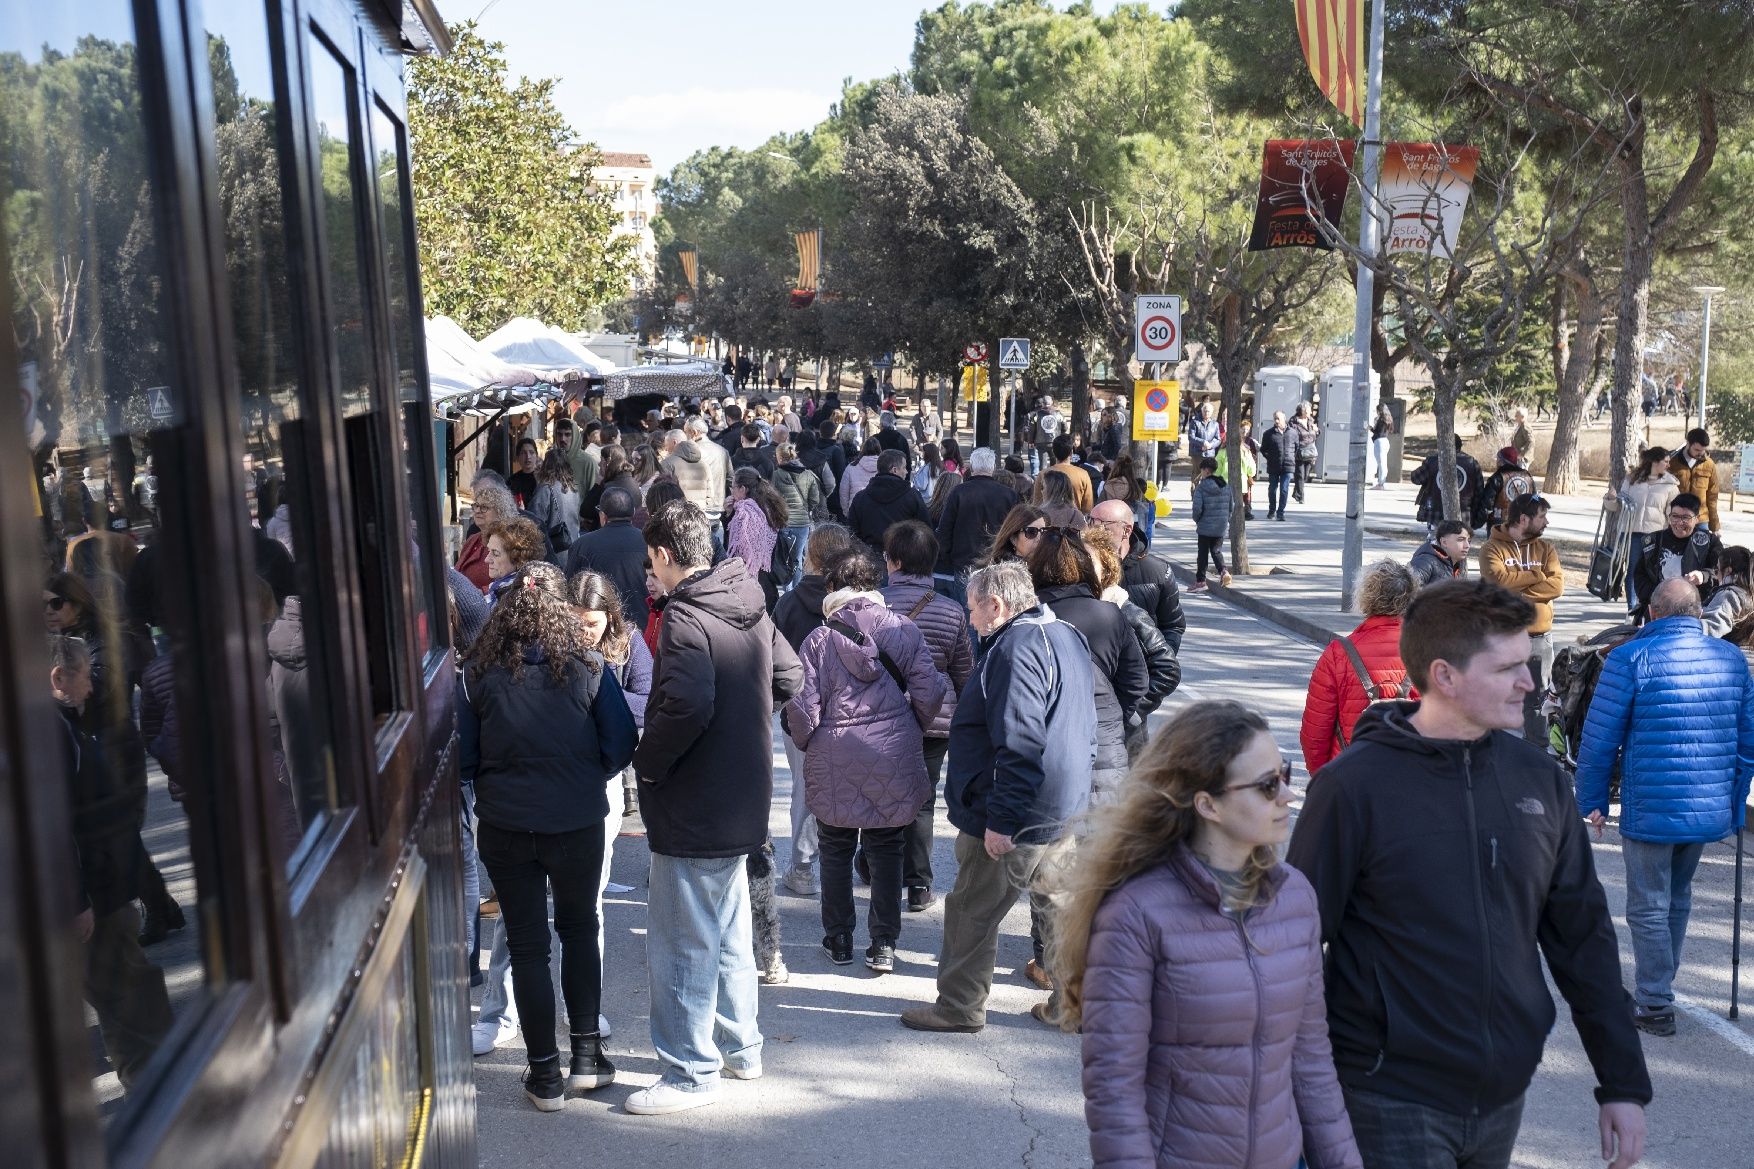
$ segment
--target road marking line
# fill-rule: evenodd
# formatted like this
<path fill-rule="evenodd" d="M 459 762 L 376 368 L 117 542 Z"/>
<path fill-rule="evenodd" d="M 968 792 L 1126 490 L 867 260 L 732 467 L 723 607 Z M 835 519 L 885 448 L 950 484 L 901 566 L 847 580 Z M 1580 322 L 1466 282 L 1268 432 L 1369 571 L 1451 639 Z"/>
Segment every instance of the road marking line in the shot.
<path fill-rule="evenodd" d="M 1702 1024 L 1749 1056 L 1754 1056 L 1754 1038 L 1725 1018 L 1679 994 L 1675 994 L 1675 1005 L 1696 1021 Z"/>

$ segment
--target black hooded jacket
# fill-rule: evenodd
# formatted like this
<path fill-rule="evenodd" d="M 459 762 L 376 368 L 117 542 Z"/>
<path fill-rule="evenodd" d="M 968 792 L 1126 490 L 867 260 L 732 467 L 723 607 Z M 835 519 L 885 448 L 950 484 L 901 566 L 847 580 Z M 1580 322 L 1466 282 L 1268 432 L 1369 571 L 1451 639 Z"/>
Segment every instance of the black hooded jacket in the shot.
<path fill-rule="evenodd" d="M 930 513 L 919 494 L 908 481 L 895 475 L 879 473 L 851 501 L 847 517 L 852 533 L 864 542 L 882 559 L 884 535 L 892 525 L 907 520 L 917 520 L 931 527 Z"/>
<path fill-rule="evenodd" d="M 1342 1085 L 1463 1115 L 1508 1104 L 1528 1088 L 1556 1014 L 1540 965 L 1543 954 L 1564 997 L 1598 1080 L 1597 1100 L 1648 1103 L 1652 1089 L 1621 973 L 1614 929 L 1570 782 L 1561 768 L 1538 749 L 1503 731 L 1469 743 L 1424 738 L 1409 723 L 1418 702 L 1371 706 L 1356 725 L 1354 742 L 1313 781 L 1286 859 L 1308 877 L 1318 896 L 1325 944 L 1327 1007 L 1335 1063 Z"/>
<path fill-rule="evenodd" d="M 643 782 L 640 804 L 652 852 L 674 857 L 711 858 L 747 855 L 765 844 L 772 793 L 772 714 L 802 685 L 802 667 L 767 615 L 763 591 L 739 558 L 730 557 L 686 581 L 669 594 L 665 605 L 643 735 L 632 762 Z"/>

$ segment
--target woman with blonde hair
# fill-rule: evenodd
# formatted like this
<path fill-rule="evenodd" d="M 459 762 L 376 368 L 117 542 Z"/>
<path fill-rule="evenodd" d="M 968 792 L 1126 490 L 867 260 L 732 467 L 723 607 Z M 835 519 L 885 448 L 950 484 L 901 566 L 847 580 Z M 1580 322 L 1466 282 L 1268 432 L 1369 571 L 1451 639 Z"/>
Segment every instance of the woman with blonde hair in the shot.
<path fill-rule="evenodd" d="M 1095 1167 L 1200 1165 L 1209 1169 L 1291 1169 L 1302 1156 L 1325 1169 L 1362 1169 L 1334 1067 L 1325 1013 L 1320 915 L 1314 891 L 1302 875 L 1279 861 L 1277 849 L 1290 835 L 1291 772 L 1261 715 L 1228 701 L 1195 703 L 1176 716 L 1147 746 L 1115 803 L 1094 812 L 1090 831 L 1060 873 L 1051 964 L 1059 981 L 1058 1021 L 1065 1030 L 1082 1030 L 1085 1109 Z"/>
<path fill-rule="evenodd" d="M 1417 697 L 1400 656 L 1401 620 L 1418 587 L 1409 567 L 1385 558 L 1369 566 L 1358 587 L 1357 608 L 1365 618 L 1352 632 L 1329 643 L 1313 670 L 1301 724 L 1300 739 L 1306 766 L 1312 778 L 1351 742 L 1356 722 L 1373 702 Z"/>

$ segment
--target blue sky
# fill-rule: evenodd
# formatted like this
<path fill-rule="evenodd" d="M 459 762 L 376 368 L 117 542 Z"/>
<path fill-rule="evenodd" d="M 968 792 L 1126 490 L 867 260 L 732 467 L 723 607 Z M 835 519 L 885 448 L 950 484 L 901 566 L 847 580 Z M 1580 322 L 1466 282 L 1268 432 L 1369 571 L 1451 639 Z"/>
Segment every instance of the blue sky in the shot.
<path fill-rule="evenodd" d="M 662 174 L 697 149 L 715 145 L 754 147 L 776 132 L 806 129 L 819 122 L 840 93 L 843 78 L 866 80 L 906 68 L 917 18 L 926 0 L 670 0 L 624 6 L 593 0 L 438 0 L 445 19 L 454 23 L 477 17 L 484 35 L 504 42 L 513 73 L 559 79 L 556 100 L 577 132 L 603 149 L 649 153 Z"/>

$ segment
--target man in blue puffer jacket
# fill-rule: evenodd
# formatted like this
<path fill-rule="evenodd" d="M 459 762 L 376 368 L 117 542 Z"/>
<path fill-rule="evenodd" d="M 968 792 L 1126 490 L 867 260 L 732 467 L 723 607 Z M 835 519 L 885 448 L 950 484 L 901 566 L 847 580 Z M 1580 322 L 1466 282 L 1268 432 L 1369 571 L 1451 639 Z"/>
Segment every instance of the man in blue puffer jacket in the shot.
<path fill-rule="evenodd" d="M 1741 828 L 1754 764 L 1754 683 L 1741 652 L 1727 642 L 1704 635 L 1697 588 L 1679 578 L 1659 585 L 1649 604 L 1653 620 L 1637 636 L 1608 655 L 1586 719 L 1577 775 L 1577 804 L 1598 831 L 1607 813 L 1610 771 L 1618 757 L 1621 765 L 1621 835 L 1627 887 L 1627 921 L 1636 960 L 1635 1023 L 1653 1035 L 1674 1035 L 1672 981 L 1679 962 L 1691 905 L 1691 883 L 1705 843 L 1722 839 Z"/>

